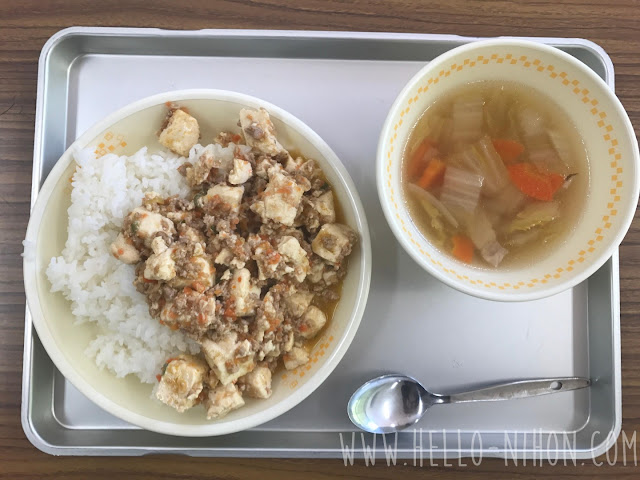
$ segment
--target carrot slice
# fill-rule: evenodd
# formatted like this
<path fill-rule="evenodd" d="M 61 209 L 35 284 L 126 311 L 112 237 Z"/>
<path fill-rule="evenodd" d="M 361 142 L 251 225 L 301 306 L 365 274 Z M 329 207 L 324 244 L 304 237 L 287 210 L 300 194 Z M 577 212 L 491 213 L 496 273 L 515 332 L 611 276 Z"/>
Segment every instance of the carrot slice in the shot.
<path fill-rule="evenodd" d="M 514 163 L 517 158 L 524 152 L 525 147 L 520 143 L 516 141 L 507 139 L 493 139 L 492 142 L 495 149 L 502 159 L 505 164 L 510 164 Z"/>
<path fill-rule="evenodd" d="M 464 235 L 459 234 L 452 237 L 453 245 L 452 253 L 456 258 L 465 263 L 471 263 L 473 259 L 474 249 L 474 245 L 470 238 Z"/>
<path fill-rule="evenodd" d="M 430 158 L 434 156 L 438 151 L 428 138 L 425 138 L 412 155 L 408 167 L 408 173 L 411 179 L 416 179 L 422 174 L 428 163 Z"/>
<path fill-rule="evenodd" d="M 535 165 L 528 163 L 519 163 L 507 166 L 510 178 L 514 185 L 523 193 L 528 196 L 537 200 L 546 201 L 552 201 L 554 195 L 563 184 L 565 179 L 562 175 L 555 173 L 549 173 L 540 171 Z"/>
<path fill-rule="evenodd" d="M 446 166 L 444 162 L 438 158 L 433 158 L 428 164 L 418 181 L 417 185 L 424 189 L 428 189 L 443 182 Z"/>
<path fill-rule="evenodd" d="M 550 183 L 553 191 L 554 193 L 562 187 L 566 180 L 564 176 L 559 174 L 553 173 L 551 173 L 549 179 Z"/>

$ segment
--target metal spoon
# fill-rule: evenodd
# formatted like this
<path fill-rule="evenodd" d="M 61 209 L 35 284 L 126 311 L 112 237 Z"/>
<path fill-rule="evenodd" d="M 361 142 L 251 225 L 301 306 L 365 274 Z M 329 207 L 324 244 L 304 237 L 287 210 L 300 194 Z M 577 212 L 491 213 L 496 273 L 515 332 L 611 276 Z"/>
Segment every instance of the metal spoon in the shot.
<path fill-rule="evenodd" d="M 356 426 L 371 433 L 391 433 L 402 430 L 416 423 L 431 406 L 438 404 L 506 400 L 536 396 L 584 388 L 591 384 L 587 378 L 571 377 L 520 381 L 493 385 L 479 390 L 449 395 L 436 394 L 429 392 L 416 380 L 408 376 L 392 374 L 378 377 L 367 382 L 356 390 L 349 401 L 347 409 L 349 417 Z"/>

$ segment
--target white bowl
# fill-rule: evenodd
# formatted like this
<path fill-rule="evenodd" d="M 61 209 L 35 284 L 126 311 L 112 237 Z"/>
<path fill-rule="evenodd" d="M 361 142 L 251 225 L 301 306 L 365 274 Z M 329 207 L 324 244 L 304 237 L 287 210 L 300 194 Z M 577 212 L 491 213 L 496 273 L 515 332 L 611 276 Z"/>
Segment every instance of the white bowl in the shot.
<path fill-rule="evenodd" d="M 507 301 L 533 300 L 558 293 L 575 285 L 589 277 L 610 257 L 621 242 L 631 223 L 637 206 L 639 190 L 638 145 L 630 120 L 618 99 L 601 78 L 577 59 L 555 48 L 534 42 L 509 39 L 498 39 L 467 44 L 440 56 L 419 71 L 403 89 L 392 106 L 381 132 L 377 155 L 377 187 L 383 210 L 393 232 L 406 251 L 427 271 L 450 286 L 472 295 L 492 300 Z M 543 92 L 568 113 L 583 138 L 590 160 L 590 193 L 585 205 L 583 217 L 567 240 L 535 264 L 520 268 L 489 270 L 464 264 L 439 251 L 423 236 L 409 217 L 400 182 L 402 152 L 413 126 L 426 109 L 441 95 L 464 84 L 481 80 L 498 80 L 513 81 Z"/>
<path fill-rule="evenodd" d="M 364 211 L 354 185 L 345 168 L 329 146 L 312 130 L 300 120 L 280 108 L 255 98 L 232 92 L 213 90 L 186 90 L 160 94 L 133 103 L 110 115 L 83 134 L 63 155 L 50 173 L 41 189 L 31 215 L 26 237 L 27 243 L 36 246 L 34 255 L 25 254 L 24 273 L 27 301 L 39 338 L 56 366 L 67 379 L 88 398 L 113 415 L 146 429 L 167 434 L 186 436 L 210 436 L 230 433 L 250 428 L 279 416 L 306 398 L 327 378 L 343 356 L 355 335 L 364 310 L 369 289 L 371 269 L 371 251 L 369 233 Z M 234 130 L 241 107 L 266 108 L 270 113 L 278 132 L 278 137 L 286 147 L 294 146 L 301 154 L 317 160 L 333 187 L 347 223 L 360 233 L 360 241 L 350 257 L 348 273 L 344 281 L 342 296 L 330 325 L 311 352 L 312 362 L 293 371 L 280 373 L 274 376 L 272 397 L 265 400 L 248 399 L 245 406 L 216 421 L 207 421 L 204 410 L 196 407 L 182 414 L 150 398 L 152 386 L 138 381 L 137 377 L 116 378 L 111 372 L 101 370 L 83 352 L 97 331 L 94 324 L 75 325 L 69 302 L 59 293 L 52 294 L 45 270 L 51 258 L 60 255 L 67 237 L 67 209 L 70 203 L 70 178 L 75 168 L 71 153 L 76 149 L 94 145 L 97 150 L 130 155 L 146 144 L 151 152 L 161 149 L 155 133 L 166 116 L 166 101 L 177 101 L 199 120 L 203 139 L 212 139 L 214 134 L 223 129 Z"/>

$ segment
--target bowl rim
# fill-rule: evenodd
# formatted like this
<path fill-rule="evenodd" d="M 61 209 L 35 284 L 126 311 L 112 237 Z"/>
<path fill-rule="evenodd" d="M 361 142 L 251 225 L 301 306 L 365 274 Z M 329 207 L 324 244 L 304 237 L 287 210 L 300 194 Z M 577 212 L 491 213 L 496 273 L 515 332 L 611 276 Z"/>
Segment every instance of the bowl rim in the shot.
<path fill-rule="evenodd" d="M 426 271 L 447 285 L 467 294 L 483 299 L 506 302 L 530 301 L 548 297 L 570 289 L 588 278 L 612 256 L 623 240 L 634 218 L 635 209 L 628 207 L 633 203 L 637 204 L 640 191 L 640 156 L 634 130 L 628 115 L 615 93 L 600 76 L 576 58 L 558 48 L 531 40 L 508 38 L 498 38 L 485 40 L 476 40 L 443 53 L 420 69 L 406 84 L 395 99 L 383 124 L 379 138 L 376 159 L 376 181 L 379 199 L 386 219 L 394 235 L 407 253 Z M 408 93 L 431 71 L 446 63 L 453 57 L 463 53 L 492 46 L 509 46 L 542 52 L 552 55 L 574 67 L 596 84 L 604 97 L 609 101 L 624 127 L 627 137 L 631 139 L 631 148 L 632 162 L 635 167 L 635 175 L 629 177 L 633 182 L 626 206 L 628 210 L 617 233 L 613 235 L 609 246 L 598 255 L 591 258 L 587 267 L 582 271 L 566 277 L 556 285 L 543 287 L 531 292 L 491 291 L 460 282 L 437 269 L 413 248 L 410 242 L 394 219 L 384 181 L 384 146 L 390 134 L 397 113 L 408 97 Z M 444 256 L 437 249 L 437 255 Z"/>
<path fill-rule="evenodd" d="M 353 211 L 357 228 L 360 234 L 361 268 L 351 316 L 335 348 L 309 380 L 279 402 L 265 410 L 238 419 L 220 423 L 216 422 L 195 425 L 174 423 L 153 419 L 131 411 L 119 405 L 94 388 L 74 369 L 50 334 L 50 329 L 41 305 L 37 287 L 37 255 L 23 255 L 23 274 L 27 304 L 40 340 L 52 361 L 64 376 L 82 393 L 103 409 L 121 419 L 148 430 L 164 434 L 194 437 L 214 436 L 233 433 L 260 425 L 281 415 L 301 402 L 320 386 L 333 371 L 345 354 L 357 331 L 365 309 L 370 286 L 371 272 L 371 240 L 364 208 L 352 179 L 337 155 L 317 133 L 294 115 L 279 107 L 261 99 L 241 93 L 216 89 L 186 89 L 160 93 L 133 102 L 115 111 L 93 125 L 68 147 L 54 166 L 39 191 L 36 201 L 31 210 L 25 241 L 37 246 L 40 219 L 43 215 L 50 197 L 62 174 L 73 160 L 73 152 L 85 146 L 113 124 L 141 110 L 171 101 L 192 100 L 214 100 L 235 102 L 254 108 L 264 107 L 274 117 L 300 133 L 317 149 L 335 172 L 346 191 L 349 208 Z"/>

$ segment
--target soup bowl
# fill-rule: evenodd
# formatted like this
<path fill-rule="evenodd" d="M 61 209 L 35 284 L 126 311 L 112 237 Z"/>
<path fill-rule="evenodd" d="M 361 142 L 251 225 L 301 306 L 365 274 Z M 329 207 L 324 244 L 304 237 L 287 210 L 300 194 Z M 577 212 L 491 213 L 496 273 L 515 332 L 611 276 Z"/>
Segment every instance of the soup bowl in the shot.
<path fill-rule="evenodd" d="M 638 144 L 630 121 L 619 100 L 602 79 L 577 59 L 553 47 L 534 42 L 510 39 L 472 42 L 440 56 L 420 70 L 403 89 L 393 104 L 382 128 L 378 146 L 376 171 L 378 192 L 385 216 L 395 236 L 412 258 L 429 273 L 445 283 L 463 292 L 486 299 L 502 301 L 519 301 L 532 300 L 556 294 L 585 280 L 611 257 L 627 232 L 636 210 L 640 185 Z M 437 248 L 423 236 L 411 218 L 403 194 L 401 173 L 403 152 L 413 128 L 428 107 L 442 96 L 469 83 L 487 80 L 513 82 L 544 94 L 571 118 L 583 141 L 589 160 L 588 170 L 589 182 L 588 195 L 584 199 L 583 214 L 567 237 L 551 250 L 525 264 L 493 269 L 462 263 Z"/>

